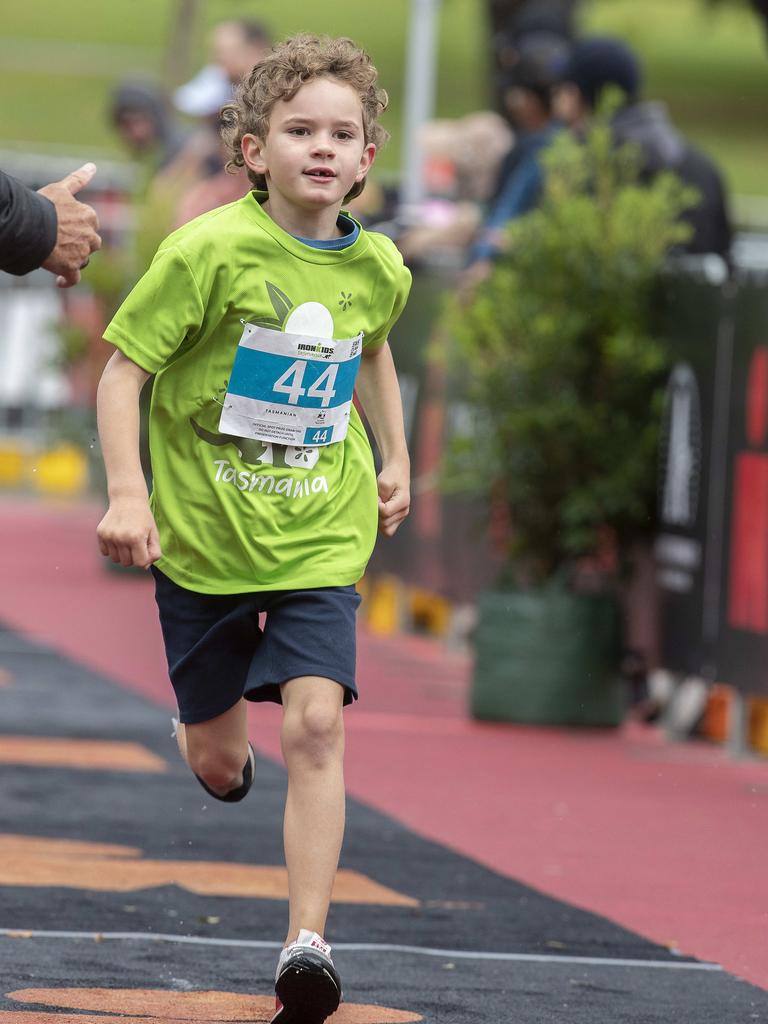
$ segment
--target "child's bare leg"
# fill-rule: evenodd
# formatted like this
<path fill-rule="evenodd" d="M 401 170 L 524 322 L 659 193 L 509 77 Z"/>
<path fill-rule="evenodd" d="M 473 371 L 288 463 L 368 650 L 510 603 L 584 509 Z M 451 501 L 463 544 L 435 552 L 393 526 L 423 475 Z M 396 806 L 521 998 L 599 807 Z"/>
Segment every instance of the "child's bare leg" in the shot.
<path fill-rule="evenodd" d="M 202 723 L 179 725 L 177 732 L 177 741 L 181 754 L 194 773 L 202 778 L 214 792 L 223 795 L 242 784 L 244 767 L 248 754 L 246 701 L 242 699 L 223 714 Z"/>
<path fill-rule="evenodd" d="M 343 837 L 345 818 L 345 795 L 343 771 L 344 738 L 343 717 L 343 689 L 337 682 L 317 677 L 301 677 L 282 685 L 283 708 L 282 749 L 288 772 L 288 789 L 284 822 L 284 840 L 289 889 L 289 915 L 288 942 L 296 940 L 301 927 L 323 935 Z"/>

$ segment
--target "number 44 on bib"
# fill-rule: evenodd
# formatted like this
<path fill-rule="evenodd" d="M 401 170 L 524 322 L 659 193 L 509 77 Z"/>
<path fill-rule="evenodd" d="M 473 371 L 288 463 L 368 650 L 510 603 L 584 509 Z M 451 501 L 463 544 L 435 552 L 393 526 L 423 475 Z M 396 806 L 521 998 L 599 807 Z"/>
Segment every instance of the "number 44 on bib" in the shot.
<path fill-rule="evenodd" d="M 219 427 L 222 432 L 266 441 L 299 446 L 319 446 L 341 441 L 346 436 L 355 384 L 362 351 L 362 336 L 345 340 L 321 339 L 275 331 L 246 323 L 237 349 Z"/>

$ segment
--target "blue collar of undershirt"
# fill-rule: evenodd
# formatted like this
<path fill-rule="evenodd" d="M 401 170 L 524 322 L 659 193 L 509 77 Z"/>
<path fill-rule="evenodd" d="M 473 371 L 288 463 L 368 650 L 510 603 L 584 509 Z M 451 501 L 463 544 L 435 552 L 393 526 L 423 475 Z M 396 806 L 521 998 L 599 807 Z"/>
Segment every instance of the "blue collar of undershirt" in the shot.
<path fill-rule="evenodd" d="M 340 212 L 336 225 L 344 232 L 342 236 L 330 239 L 309 239 L 299 236 L 293 236 L 299 241 L 315 249 L 328 250 L 342 250 L 355 243 L 360 233 L 360 227 L 352 218 Z"/>

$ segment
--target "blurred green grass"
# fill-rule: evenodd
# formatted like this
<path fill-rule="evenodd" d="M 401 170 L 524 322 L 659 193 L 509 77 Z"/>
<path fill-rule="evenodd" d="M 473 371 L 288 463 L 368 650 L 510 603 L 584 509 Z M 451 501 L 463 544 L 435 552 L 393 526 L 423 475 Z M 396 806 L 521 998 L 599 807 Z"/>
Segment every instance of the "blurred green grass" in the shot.
<path fill-rule="evenodd" d="M 120 148 L 105 118 L 110 88 L 122 77 L 142 73 L 163 79 L 167 60 L 171 19 L 175 4 L 170 0 L 112 0 L 107 4 L 95 4 L 90 0 L 70 0 L 66 5 L 45 0 L 5 5 L 0 32 L 0 86 L 4 100 L 0 121 L 0 146 L 48 147 L 77 156 L 120 155 Z M 584 0 L 583 29 L 621 35 L 637 49 L 647 67 L 647 96 L 667 102 L 678 125 L 720 163 L 734 192 L 768 196 L 768 181 L 763 170 L 768 151 L 763 110 L 768 78 L 768 53 L 758 20 L 748 10 L 728 5 L 711 12 L 702 0 Z M 339 0 L 319 6 L 303 0 L 286 0 L 267 12 L 241 0 L 207 0 L 203 15 L 197 54 L 200 64 L 205 60 L 205 28 L 226 16 L 264 16 L 279 37 L 300 30 L 350 35 L 371 50 L 392 103 L 385 120 L 394 140 L 382 155 L 381 166 L 392 171 L 399 165 L 399 134 L 409 2 L 363 3 Z M 488 104 L 489 80 L 485 4 L 479 0 L 443 0 L 440 28 L 437 116 L 457 116 Z"/>
<path fill-rule="evenodd" d="M 121 151 L 105 117 L 110 89 L 121 77 L 141 74 L 164 80 L 173 5 L 169 0 L 112 0 L 106 5 L 96 5 L 88 0 L 72 0 L 66 5 L 38 2 L 15 4 L 3 14 L 0 42 L 0 88 L 5 99 L 0 117 L 0 146 L 19 141 L 31 145 L 52 144 L 81 154 L 94 149 L 115 156 Z M 278 38 L 301 30 L 351 36 L 368 48 L 378 65 L 381 83 L 390 94 L 390 109 L 384 119 L 394 139 L 382 156 L 381 165 L 393 169 L 399 165 L 399 134 L 409 0 L 392 0 L 379 4 L 340 2 L 316 6 L 303 0 L 286 0 L 263 17 Z M 485 53 L 485 25 L 479 0 L 444 0 L 440 31 L 438 98 L 440 115 L 461 115 L 487 103 L 487 72 Z M 263 16 L 252 5 L 230 0 L 210 0 L 204 6 L 198 51 L 199 64 L 205 61 L 205 28 L 226 16 Z"/>
<path fill-rule="evenodd" d="M 642 58 L 646 75 L 645 96 L 666 102 L 676 123 L 690 139 L 711 155 L 722 167 L 732 191 L 746 195 L 768 195 L 768 181 L 764 171 L 768 157 L 768 133 L 766 129 L 765 100 L 768 89 L 768 49 L 760 20 L 746 6 L 726 5 L 712 9 L 702 0 L 592 0 L 584 6 L 583 28 L 591 32 L 617 35 L 626 40 Z"/>

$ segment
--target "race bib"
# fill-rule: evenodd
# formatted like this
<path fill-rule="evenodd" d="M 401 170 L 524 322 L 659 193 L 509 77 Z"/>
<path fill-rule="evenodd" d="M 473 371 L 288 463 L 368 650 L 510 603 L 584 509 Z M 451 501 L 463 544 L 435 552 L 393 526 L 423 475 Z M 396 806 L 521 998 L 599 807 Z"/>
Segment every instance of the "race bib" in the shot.
<path fill-rule="evenodd" d="M 355 383 L 362 352 L 362 334 L 349 340 L 334 340 L 280 332 L 246 323 L 237 349 L 219 426 L 220 432 L 296 447 L 321 446 L 342 441 L 347 432 Z"/>

